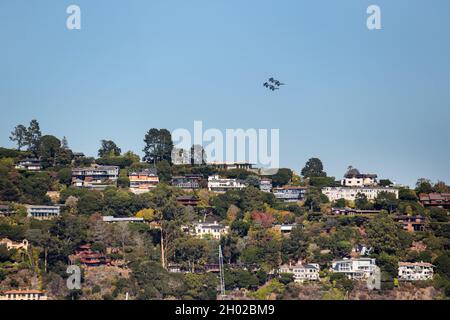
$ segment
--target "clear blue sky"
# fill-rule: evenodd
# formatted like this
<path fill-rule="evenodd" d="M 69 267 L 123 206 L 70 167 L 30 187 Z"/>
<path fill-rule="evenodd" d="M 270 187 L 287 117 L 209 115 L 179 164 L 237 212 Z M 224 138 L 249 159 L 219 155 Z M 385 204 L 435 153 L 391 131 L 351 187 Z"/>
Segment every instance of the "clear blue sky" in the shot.
<path fill-rule="evenodd" d="M 290 0 L 136 0 L 130 1 L 108 0 L 33 0 L 0 0 L 0 146 L 13 147 L 7 136 L 15 125 L 37 118 L 44 133 L 67 137 L 73 150 L 95 155 L 101 139 L 112 139 L 123 149 L 141 153 L 144 133 L 151 127 L 192 129 L 194 120 L 202 120 L 206 128 L 280 128 L 281 164 L 299 171 L 309 157 L 316 156 L 322 159 L 329 174 L 341 177 L 348 165 L 411 185 L 420 177 L 450 182 L 450 130 L 450 0 L 376 0 L 310 1 Z M 366 7 L 377 3 L 382 9 L 382 31 L 369 31 L 366 27 Z M 66 7 L 71 4 L 80 5 L 82 12 L 82 31 L 66 30 Z M 263 79 L 273 75 L 289 85 L 274 93 L 262 88 Z"/>

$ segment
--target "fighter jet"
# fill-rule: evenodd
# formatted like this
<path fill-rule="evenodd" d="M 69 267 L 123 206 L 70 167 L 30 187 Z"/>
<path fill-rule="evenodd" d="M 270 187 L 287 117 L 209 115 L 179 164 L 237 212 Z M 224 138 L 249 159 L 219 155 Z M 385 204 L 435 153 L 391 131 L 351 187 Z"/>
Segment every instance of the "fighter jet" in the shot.
<path fill-rule="evenodd" d="M 265 87 L 273 91 L 281 89 L 279 87 L 285 84 L 277 80 L 272 77 L 268 79 L 268 82 L 266 82 L 262 85 Z"/>
<path fill-rule="evenodd" d="M 281 81 L 275 80 L 274 83 L 277 87 L 278 86 L 284 85 L 286 84 L 279 82 Z"/>

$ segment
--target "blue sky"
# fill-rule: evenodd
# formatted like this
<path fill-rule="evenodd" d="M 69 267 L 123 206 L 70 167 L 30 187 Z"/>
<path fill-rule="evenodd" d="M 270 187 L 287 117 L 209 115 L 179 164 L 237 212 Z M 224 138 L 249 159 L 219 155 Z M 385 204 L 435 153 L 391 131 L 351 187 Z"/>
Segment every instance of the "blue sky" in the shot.
<path fill-rule="evenodd" d="M 150 127 L 193 129 L 193 120 L 202 120 L 205 128 L 280 128 L 280 164 L 299 171 L 309 157 L 316 156 L 322 159 L 328 174 L 341 177 L 349 165 L 410 185 L 421 177 L 450 182 L 449 156 L 450 84 L 449 0 L 400 0 L 392 1 L 370 0 L 321 1 L 279 0 L 135 0 L 131 1 L 81 0 L 64 1 L 60 0 L 1 0 L 0 8 L 0 146 L 14 146 L 7 137 L 16 124 L 38 119 L 44 133 L 67 137 L 71 148 L 95 156 L 101 139 L 112 139 L 123 149 L 141 153 L 144 135 Z M 382 31 L 369 31 L 366 27 L 366 7 L 377 3 L 382 9 Z M 82 15 L 82 29 L 77 31 L 66 30 L 66 7 L 71 4 L 80 5 Z M 262 87 L 262 82 L 271 75 L 289 84 L 282 90 L 271 92 Z"/>

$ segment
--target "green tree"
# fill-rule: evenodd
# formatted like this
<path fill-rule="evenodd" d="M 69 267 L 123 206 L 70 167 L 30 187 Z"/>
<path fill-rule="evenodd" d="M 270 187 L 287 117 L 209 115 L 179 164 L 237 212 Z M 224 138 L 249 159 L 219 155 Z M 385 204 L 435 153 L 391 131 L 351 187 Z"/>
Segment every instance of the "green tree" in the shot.
<path fill-rule="evenodd" d="M 6 247 L 6 245 L 1 244 L 0 247 L 0 262 L 5 262 L 11 259 L 11 253 Z"/>
<path fill-rule="evenodd" d="M 310 188 L 312 189 L 309 189 L 306 195 L 305 204 L 305 206 L 309 208 L 311 212 L 312 211 L 316 212 L 320 211 L 320 205 L 323 203 L 328 203 L 329 201 L 327 197 L 328 196 L 326 196 L 319 191 L 321 190 L 314 189 Z"/>
<path fill-rule="evenodd" d="M 355 198 L 355 205 L 357 209 L 366 210 L 371 209 L 371 207 L 372 207 L 367 198 L 365 194 L 359 193 L 358 193 Z"/>
<path fill-rule="evenodd" d="M 341 198 L 335 201 L 337 202 L 334 203 L 334 207 L 339 208 L 345 208 L 346 206 L 346 200 L 343 198 Z"/>
<path fill-rule="evenodd" d="M 38 155 L 41 159 L 41 163 L 43 168 L 54 167 L 56 164 L 56 160 L 61 148 L 61 144 L 60 140 L 53 136 L 49 135 L 44 135 L 46 136 L 42 136 L 39 142 Z"/>
<path fill-rule="evenodd" d="M 388 179 L 380 179 L 378 184 L 381 186 L 386 187 L 390 186 L 394 183 Z"/>
<path fill-rule="evenodd" d="M 26 140 L 27 130 L 25 126 L 20 124 L 14 128 L 14 131 L 12 131 L 10 136 L 9 139 L 17 144 L 17 149 L 20 151 L 22 147 L 26 146 Z"/>
<path fill-rule="evenodd" d="M 399 199 L 405 201 L 417 201 L 418 197 L 417 199 L 416 193 L 412 190 L 408 188 L 400 188 L 399 191 Z"/>
<path fill-rule="evenodd" d="M 69 168 L 63 168 L 59 170 L 58 175 L 59 181 L 60 183 L 68 186 L 71 184 L 72 178 L 72 170 Z"/>
<path fill-rule="evenodd" d="M 293 174 L 292 170 L 291 170 L 287 168 L 280 168 L 275 175 L 270 176 L 272 183 L 274 187 L 282 186 L 287 184 L 291 181 Z"/>
<path fill-rule="evenodd" d="M 25 143 L 27 147 L 28 145 L 28 150 L 33 152 L 33 153 L 37 154 L 38 149 L 41 136 L 41 133 L 39 124 L 37 120 L 32 120 L 30 123 L 25 135 Z"/>
<path fill-rule="evenodd" d="M 445 252 L 438 256 L 433 262 L 436 267 L 436 271 L 441 274 L 448 278 L 449 282 L 450 280 L 450 256 L 448 252 Z"/>
<path fill-rule="evenodd" d="M 399 202 L 394 193 L 386 192 L 380 192 L 375 200 L 375 204 L 374 205 L 375 209 L 380 210 L 386 210 L 390 213 L 397 209 Z"/>
<path fill-rule="evenodd" d="M 121 152 L 121 150 L 113 141 L 109 140 L 101 140 L 101 147 L 98 151 L 98 155 L 100 158 L 114 156 L 120 156 Z"/>
<path fill-rule="evenodd" d="M 158 162 L 157 162 L 156 166 L 158 174 L 160 181 L 164 182 L 168 182 L 171 180 L 172 174 L 172 169 L 169 162 L 166 160 L 162 160 Z"/>
<path fill-rule="evenodd" d="M 249 223 L 242 220 L 235 220 L 231 225 L 231 230 L 239 236 L 241 237 L 245 237 L 247 234 L 250 227 L 250 225 Z"/>
<path fill-rule="evenodd" d="M 374 248 L 374 252 L 380 254 L 378 253 L 386 252 L 387 254 L 394 255 L 398 253 L 405 245 L 401 240 L 400 236 L 402 236 L 404 232 L 395 222 L 390 216 L 380 215 L 368 222 L 366 228 L 367 237 L 370 245 Z"/>
<path fill-rule="evenodd" d="M 167 129 L 161 129 L 151 128 L 145 136 L 144 140 L 145 146 L 143 150 L 145 154 L 143 160 L 149 163 L 155 164 L 160 161 L 165 160 L 171 163 L 171 155 L 173 148 L 173 143 L 172 139 L 171 134 Z"/>
<path fill-rule="evenodd" d="M 304 168 L 302 169 L 301 173 L 305 178 L 314 177 L 326 177 L 326 172 L 323 171 L 323 166 L 322 161 L 318 158 L 310 158 L 306 163 Z"/>
<path fill-rule="evenodd" d="M 416 183 L 416 191 L 418 194 L 423 193 L 429 193 L 433 192 L 433 188 L 431 184 L 430 180 L 424 178 L 420 178 Z"/>

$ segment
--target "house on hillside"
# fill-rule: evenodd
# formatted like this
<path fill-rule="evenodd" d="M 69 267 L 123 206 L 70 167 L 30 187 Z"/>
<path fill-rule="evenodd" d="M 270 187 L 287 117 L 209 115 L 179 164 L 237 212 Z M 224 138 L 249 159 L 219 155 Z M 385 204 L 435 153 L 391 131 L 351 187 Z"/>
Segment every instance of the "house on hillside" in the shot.
<path fill-rule="evenodd" d="M 218 223 L 215 221 L 211 223 L 207 222 L 202 222 L 194 223 L 194 224 L 190 232 L 193 235 L 199 238 L 210 237 L 211 237 L 218 240 L 218 239 L 222 238 L 220 237 L 229 233 L 229 227 Z"/>
<path fill-rule="evenodd" d="M 41 162 L 39 158 L 26 158 L 21 160 L 20 160 L 16 163 L 15 168 L 16 169 L 20 170 L 33 171 L 40 171 L 42 168 Z"/>
<path fill-rule="evenodd" d="M 312 263 L 303 265 L 300 263 L 294 264 L 296 265 L 287 264 L 280 266 L 278 270 L 279 273 L 289 273 L 294 275 L 294 282 L 299 282 L 301 283 L 305 281 L 314 281 L 319 280 L 319 274 L 320 268 L 318 264 Z"/>
<path fill-rule="evenodd" d="M 345 274 L 348 278 L 357 280 L 360 279 L 366 279 L 371 276 L 372 276 L 375 270 L 376 266 L 375 259 L 367 258 L 359 258 L 357 259 L 349 259 L 335 260 L 332 262 L 332 266 L 331 270 L 336 273 L 341 273 Z"/>
<path fill-rule="evenodd" d="M 25 206 L 27 210 L 28 217 L 33 218 L 39 220 L 49 220 L 60 216 L 61 205 L 26 205 Z"/>
<path fill-rule="evenodd" d="M 208 190 L 212 192 L 219 193 L 224 193 L 229 190 L 238 189 L 242 189 L 246 187 L 246 185 L 236 179 L 226 178 L 220 178 L 219 175 L 208 176 Z"/>
<path fill-rule="evenodd" d="M 72 169 L 72 186 L 83 188 L 95 189 L 102 190 L 109 186 L 116 186 L 118 178 L 119 172 L 119 166 L 107 166 L 93 165 L 95 166 L 76 168 Z"/>
<path fill-rule="evenodd" d="M 188 190 L 193 190 L 198 189 L 200 188 L 200 184 L 202 180 L 202 175 L 192 174 L 188 175 L 178 176 L 173 176 L 171 180 L 172 187 L 173 186 L 181 189 Z"/>
<path fill-rule="evenodd" d="M 307 189 L 306 187 L 292 186 L 282 186 L 284 187 L 279 187 L 273 188 L 272 192 L 273 194 L 276 198 L 285 202 L 294 202 L 302 200 L 305 198 L 306 191 Z"/>
<path fill-rule="evenodd" d="M 404 281 L 419 281 L 432 280 L 434 273 L 434 267 L 431 263 L 421 262 L 399 262 L 398 275 L 398 279 Z"/>
<path fill-rule="evenodd" d="M 25 300 L 29 301 L 42 300 L 48 300 L 48 298 L 44 291 L 38 290 L 9 290 L 1 293 L 0 294 L 0 300 Z"/>
<path fill-rule="evenodd" d="M 135 194 L 140 194 L 148 192 L 155 188 L 159 182 L 159 178 L 156 169 L 147 169 L 139 171 L 133 171 L 128 173 L 128 176 L 130 184 L 130 191 Z"/>
<path fill-rule="evenodd" d="M 20 242 L 15 242 L 7 238 L 4 238 L 0 240 L 0 245 L 4 245 L 7 249 L 8 250 L 19 250 L 28 251 L 29 244 L 28 240 L 25 239 Z"/>

